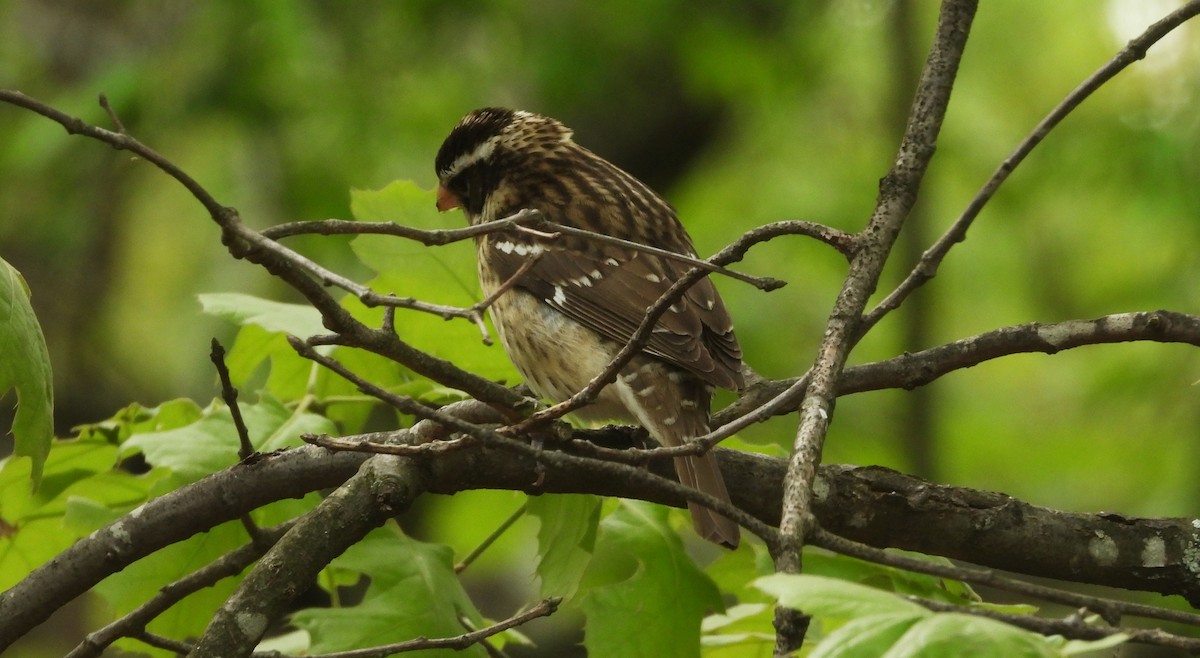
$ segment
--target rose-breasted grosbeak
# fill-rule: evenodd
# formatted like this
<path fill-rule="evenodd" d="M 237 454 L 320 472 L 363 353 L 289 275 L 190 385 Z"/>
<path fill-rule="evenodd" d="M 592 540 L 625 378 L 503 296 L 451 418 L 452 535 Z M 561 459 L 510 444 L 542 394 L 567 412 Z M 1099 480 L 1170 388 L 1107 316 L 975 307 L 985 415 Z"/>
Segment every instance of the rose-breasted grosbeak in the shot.
<path fill-rule="evenodd" d="M 552 241 L 540 240 L 535 232 L 508 229 L 477 238 L 479 276 L 485 295 L 510 285 L 491 305 L 492 318 L 505 350 L 530 387 L 543 397 L 560 402 L 586 386 L 627 342 L 650 307 L 690 266 L 684 263 L 580 237 L 561 235 Z M 487 108 L 470 112 L 451 132 L 436 155 L 437 206 L 440 211 L 461 207 L 472 224 L 504 218 L 523 209 L 535 209 L 550 221 L 694 256 L 694 246 L 671 206 L 639 180 L 571 140 L 572 132 L 557 120 L 523 111 Z M 662 445 L 675 446 L 707 432 L 711 387 L 742 388 L 741 353 L 729 314 L 709 278 L 699 280 L 659 320 L 646 347 L 625 366 L 614 383 L 604 388 L 595 403 L 576 412 L 581 417 L 599 420 L 626 420 L 642 424 Z M 727 489 L 713 454 L 676 458 L 676 471 L 682 483 L 728 501 Z M 739 542 L 739 528 L 734 522 L 702 506 L 689 503 L 696 531 L 704 538 L 734 548 Z"/>

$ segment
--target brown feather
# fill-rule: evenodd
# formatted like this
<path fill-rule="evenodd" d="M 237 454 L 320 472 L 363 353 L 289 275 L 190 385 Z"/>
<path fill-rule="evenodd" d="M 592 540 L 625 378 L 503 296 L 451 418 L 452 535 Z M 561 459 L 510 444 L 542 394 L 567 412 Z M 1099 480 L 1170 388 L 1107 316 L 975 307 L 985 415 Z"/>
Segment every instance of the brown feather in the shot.
<path fill-rule="evenodd" d="M 579 236 L 561 235 L 549 241 L 530 231 L 516 229 L 477 237 L 480 279 L 486 295 L 502 290 L 490 310 L 506 351 L 531 388 L 548 399 L 563 400 L 585 387 L 632 336 L 650 308 L 691 267 L 685 263 Z M 504 218 L 526 208 L 540 211 L 548 220 L 695 257 L 692 241 L 670 205 L 641 182 L 571 140 L 571 131 L 555 120 L 524 112 L 487 107 L 467 115 L 442 145 L 434 164 L 439 178 L 439 209 L 462 206 L 472 224 Z M 707 432 L 711 386 L 742 388 L 741 353 L 729 315 L 712 281 L 704 277 L 691 286 L 659 319 L 643 351 L 622 368 L 615 383 L 602 389 L 597 400 L 576 413 L 583 418 L 633 421 L 642 424 L 662 445 L 677 446 Z M 729 497 L 713 454 L 676 458 L 676 470 L 681 483 L 727 501 Z M 738 544 L 738 525 L 701 505 L 688 503 L 699 535 L 732 548 Z"/>

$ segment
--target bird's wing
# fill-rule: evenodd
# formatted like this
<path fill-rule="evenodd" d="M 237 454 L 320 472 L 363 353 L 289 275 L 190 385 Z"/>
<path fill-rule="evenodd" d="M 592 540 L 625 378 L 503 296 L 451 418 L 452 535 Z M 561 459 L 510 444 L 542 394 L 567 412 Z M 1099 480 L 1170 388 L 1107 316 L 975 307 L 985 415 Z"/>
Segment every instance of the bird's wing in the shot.
<path fill-rule="evenodd" d="M 514 276 L 532 258 L 534 262 L 514 283 L 572 319 L 621 344 L 628 341 L 641 322 L 646 312 L 688 269 L 689 265 L 623 247 L 583 240 L 535 241 L 523 234 L 508 232 L 489 235 L 484 244 L 494 269 L 503 282 Z M 741 351 L 733 331 L 731 318 L 710 279 L 701 278 L 659 320 L 644 351 L 691 372 L 713 385 L 735 390 L 742 388 Z"/>

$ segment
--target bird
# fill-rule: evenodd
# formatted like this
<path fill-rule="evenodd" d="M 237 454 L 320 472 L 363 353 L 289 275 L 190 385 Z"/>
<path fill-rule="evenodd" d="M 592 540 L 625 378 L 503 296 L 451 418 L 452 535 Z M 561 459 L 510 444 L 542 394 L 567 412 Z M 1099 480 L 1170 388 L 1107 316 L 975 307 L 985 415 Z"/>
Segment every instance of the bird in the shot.
<path fill-rule="evenodd" d="M 562 401 L 585 387 L 631 338 L 651 305 L 692 266 L 674 259 L 583 236 L 560 233 L 553 236 L 527 229 L 509 228 L 476 236 L 478 274 L 485 300 L 498 293 L 489 310 L 502 346 L 530 389 L 545 400 Z M 453 128 L 435 155 L 437 209 L 442 212 L 461 208 L 471 226 L 507 217 L 523 210 L 535 210 L 551 222 L 695 257 L 693 242 L 671 205 L 639 179 L 573 141 L 573 131 L 556 119 L 526 111 L 489 107 L 468 112 Z M 660 318 L 643 350 L 632 358 L 591 404 L 574 412 L 583 420 L 627 422 L 643 426 L 662 446 L 678 446 L 709 431 L 710 400 L 715 386 L 737 391 L 743 388 L 742 355 L 729 312 L 709 277 L 699 279 Z M 683 484 L 729 502 L 728 491 L 714 454 L 675 457 L 676 474 Z M 689 501 L 688 505 L 697 535 L 732 550 L 740 541 L 738 524 L 706 507 Z"/>

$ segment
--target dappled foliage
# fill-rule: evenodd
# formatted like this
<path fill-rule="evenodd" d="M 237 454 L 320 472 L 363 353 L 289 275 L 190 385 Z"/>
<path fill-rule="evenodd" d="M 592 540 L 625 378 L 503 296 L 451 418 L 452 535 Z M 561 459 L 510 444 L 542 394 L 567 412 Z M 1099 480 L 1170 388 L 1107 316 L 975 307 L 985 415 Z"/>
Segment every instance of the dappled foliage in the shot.
<path fill-rule="evenodd" d="M 894 150 L 934 20 L 934 5 L 915 6 L 907 23 L 881 4 L 762 2 L 725 7 L 670 3 L 395 3 L 364 7 L 261 3 L 95 11 L 88 3 L 9 3 L 0 10 L 0 80 L 100 126 L 109 124 L 94 98 L 103 91 L 129 131 L 179 164 L 254 227 L 332 217 L 453 229 L 432 211 L 432 155 L 450 125 L 469 108 L 493 104 L 519 106 L 560 117 L 577 129 L 577 140 L 642 177 L 670 198 L 706 256 L 757 224 L 805 218 L 849 231 L 862 227 Z M 262 272 L 229 258 L 202 209 L 172 181 L 126 154 L 70 137 L 40 117 L 8 108 L 0 114 L 0 254 L 27 278 L 55 368 L 59 435 L 79 434 L 53 449 L 37 499 L 28 500 L 28 460 L 9 461 L 0 475 L 0 511 L 28 534 L 6 555 L 0 589 L 72 542 L 153 497 L 238 461 L 228 409 L 205 401 L 217 394 L 206 355 L 211 334 L 231 345 L 229 364 L 260 450 L 298 445 L 300 432 L 342 434 L 412 422 L 379 409 L 350 383 L 297 357 L 283 336 L 324 333 L 318 315 Z M 867 337 L 854 362 L 922 349 L 1002 326 L 1162 308 L 1195 312 L 1200 215 L 1195 26 L 1186 26 L 1071 115 L 996 196 L 932 282 Z M 1002 359 L 940 379 L 923 390 L 934 422 L 916 426 L 907 392 L 866 393 L 840 399 L 824 460 L 924 470 L 938 481 L 1008 493 L 1053 508 L 1153 516 L 1195 515 L 1198 352 L 1189 346 L 1136 343 Z M 434 620 L 370 642 L 461 632 L 456 616 L 499 619 L 532 597 L 580 593 L 574 614 L 628 609 L 632 600 L 696 623 L 724 591 L 741 604 L 709 622 L 711 656 L 769 644 L 771 595 L 746 583 L 772 570 L 761 546 L 718 557 L 697 547 L 704 573 L 682 551 L 679 514 L 639 503 L 531 497 L 526 515 L 453 584 L 427 582 L 428 591 L 454 590 L 455 605 L 428 608 Z M 919 202 L 916 253 L 957 216 L 986 177 L 1052 106 L 1157 15 L 1138 15 L 1139 2 L 1095 4 L 989 3 L 976 20 L 943 132 Z M 836 252 L 796 236 L 757 247 L 737 268 L 790 281 L 772 294 L 720 279 L 750 365 L 769 377 L 795 376 L 809 365 L 846 267 Z M 335 598 L 357 585 L 363 611 L 391 607 L 381 590 L 413 578 L 378 548 L 380 541 L 401 542 L 421 574 L 444 573 L 526 501 L 519 493 L 482 491 L 422 499 L 404 522 L 407 535 L 383 529 L 333 563 L 320 585 Z M 377 290 L 464 306 L 478 298 L 469 244 L 430 248 L 386 236 L 302 237 L 287 244 Z M 246 542 L 233 522 L 159 554 L 107 582 L 87 604 L 125 613 L 162 585 Z M 471 323 L 400 311 L 395 322 L 406 341 L 491 380 L 516 381 L 499 347 L 486 347 Z M 388 391 L 439 404 L 463 397 L 380 357 L 337 348 L 338 359 Z M 751 428 L 723 445 L 780 456 L 792 446 L 795 418 L 783 417 Z M 337 608 L 304 612 L 292 620 L 326 650 L 365 639 L 335 637 Z M 609 615 L 587 640 L 596 655 L 639 620 Z M 174 638 L 200 633 L 206 616 L 177 613 L 151 628 Z M 316 495 L 255 511 L 258 524 L 271 526 L 316 503 Z M 655 599 L 629 556 L 637 556 L 676 587 Z M 228 583 L 195 595 L 188 605 L 212 610 L 233 588 Z M 973 593 L 921 582 L 916 593 L 971 601 Z M 912 265 L 894 257 L 879 292 L 885 293 Z M 700 639 L 693 631 L 647 639 L 673 646 Z M 919 427 L 933 461 L 918 458 L 911 427 Z M 384 312 L 347 303 L 356 315 L 377 325 Z M 815 552 L 813 573 L 846 574 Z M 893 575 L 869 569 L 850 578 L 875 584 Z"/>

